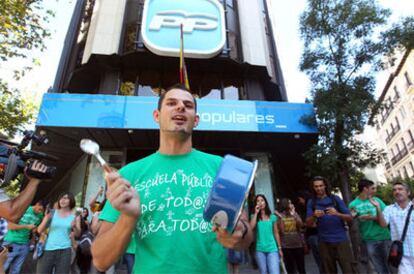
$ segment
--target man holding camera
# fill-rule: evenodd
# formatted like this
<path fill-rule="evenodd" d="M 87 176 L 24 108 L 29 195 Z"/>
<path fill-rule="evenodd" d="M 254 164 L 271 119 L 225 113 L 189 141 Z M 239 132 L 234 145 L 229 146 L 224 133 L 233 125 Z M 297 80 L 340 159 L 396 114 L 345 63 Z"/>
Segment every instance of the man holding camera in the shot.
<path fill-rule="evenodd" d="M 241 220 L 232 234 L 221 228 L 214 227 L 212 232 L 211 225 L 203 220 L 202 215 L 204 206 L 222 158 L 193 149 L 192 144 L 192 132 L 199 122 L 199 117 L 196 112 L 196 100 L 185 87 L 176 86 L 166 90 L 159 98 L 158 107 L 153 113 L 154 120 L 160 125 L 160 146 L 157 152 L 145 158 L 127 165 L 118 172 L 110 171 L 105 178 L 108 184 L 107 198 L 109 202 L 101 213 L 102 225 L 92 247 L 94 263 L 99 270 L 104 270 L 119 259 L 130 240 L 131 235 L 135 230 L 136 240 L 135 262 L 133 273 L 227 273 L 227 267 L 225 247 L 239 249 L 247 248 L 252 240 L 252 232 L 246 220 Z"/>
<path fill-rule="evenodd" d="M 12 199 L 0 188 L 0 217 L 10 221 L 14 223 L 17 223 L 28 207 L 32 201 L 37 190 L 39 184 L 41 180 L 36 178 L 26 176 L 29 180 L 26 187 L 24 189 L 17 197 Z M 45 173 L 48 167 L 41 162 L 36 159 L 31 166 L 31 170 L 38 173 Z"/>

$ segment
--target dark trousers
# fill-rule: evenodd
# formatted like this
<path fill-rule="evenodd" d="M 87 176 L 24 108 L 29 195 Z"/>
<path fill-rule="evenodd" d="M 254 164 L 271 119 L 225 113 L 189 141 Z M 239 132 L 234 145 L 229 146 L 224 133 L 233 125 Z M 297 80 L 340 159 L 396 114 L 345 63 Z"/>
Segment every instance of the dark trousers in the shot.
<path fill-rule="evenodd" d="M 37 263 L 36 272 L 38 274 L 53 274 L 53 268 L 56 268 L 54 273 L 65 274 L 69 274 L 70 270 L 71 262 L 71 248 L 67 248 L 65 249 L 54 250 L 48 251 L 44 251 L 44 254 L 40 258 Z"/>
<path fill-rule="evenodd" d="M 337 270 L 336 263 L 338 262 L 342 270 L 342 273 L 346 274 L 351 273 L 356 273 L 353 264 L 353 257 L 352 252 L 349 241 L 345 241 L 343 242 L 335 243 L 319 242 L 319 248 L 323 273 L 338 273 Z"/>
<path fill-rule="evenodd" d="M 125 263 L 127 267 L 127 270 L 128 274 L 130 274 L 132 273 L 135 259 L 135 254 L 125 253 L 123 257 Z"/>
<path fill-rule="evenodd" d="M 290 273 L 306 273 L 305 268 L 304 254 L 304 250 L 302 246 L 301 248 L 284 248 L 282 249 L 283 253 L 283 259 L 285 263 L 287 272 Z"/>

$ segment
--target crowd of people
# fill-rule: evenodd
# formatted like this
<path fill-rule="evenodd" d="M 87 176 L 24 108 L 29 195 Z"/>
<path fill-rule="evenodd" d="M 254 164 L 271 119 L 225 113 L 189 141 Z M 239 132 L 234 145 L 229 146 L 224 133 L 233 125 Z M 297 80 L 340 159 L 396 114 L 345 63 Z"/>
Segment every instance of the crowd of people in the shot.
<path fill-rule="evenodd" d="M 0 213 L 10 221 L 4 244 L 11 247 L 9 254 L 5 247 L 0 255 L 6 258 L 3 267 L 8 273 L 20 273 L 23 262 L 33 245 L 32 238 L 37 239 L 34 254 L 36 261 L 36 273 L 115 273 L 115 265 L 123 258 L 126 263 L 128 273 L 228 273 L 228 266 L 231 273 L 237 273 L 239 263 L 243 261 L 243 250 L 247 250 L 254 242 L 255 250 L 253 257 L 261 273 L 279 273 L 282 268 L 288 273 L 306 273 L 304 256 L 307 250 L 311 251 L 321 273 L 338 273 L 337 264 L 341 267 L 342 273 L 358 273 L 350 242 L 348 227 L 354 222 L 358 224 L 361 236 L 369 257 L 377 273 L 392 273 L 387 261 L 391 241 L 400 240 L 403 232 L 407 230 L 403 245 L 404 252 L 397 271 L 402 274 L 413 273 L 414 265 L 414 224 L 409 225 L 414 219 L 409 187 L 403 183 L 395 183 L 393 190 L 395 203 L 387 207 L 375 194 L 375 183 L 364 179 L 359 182 L 359 195 L 347 206 L 339 196 L 332 193 L 328 181 L 322 177 L 315 177 L 311 180 L 309 194 L 300 195 L 293 200 L 282 198 L 272 213 L 266 195 L 257 194 L 251 202 L 251 212 L 243 211 L 233 232 L 206 222 L 203 218 L 203 208 L 221 161 L 222 157 L 195 150 L 192 145 L 192 130 L 198 125 L 197 104 L 190 91 L 183 86 L 173 86 L 160 96 L 157 109 L 152 114 L 160 129 L 160 145 L 157 151 L 149 156 L 129 164 L 118 171 L 108 166 L 104 167 L 106 184 L 105 201 L 98 204 L 95 199 L 104 192 L 102 188 L 89 204 L 95 215 L 89 216 L 88 209 L 76 210 L 74 195 L 67 192 L 61 194 L 54 206 L 45 206 L 40 202 L 28 207 L 40 181 L 30 177 L 28 186 L 16 200 L 5 199 L 0 190 Z M 46 169 L 40 164 L 36 167 L 40 170 Z M 6 214 L 1 213 L 6 209 L 11 210 Z"/>

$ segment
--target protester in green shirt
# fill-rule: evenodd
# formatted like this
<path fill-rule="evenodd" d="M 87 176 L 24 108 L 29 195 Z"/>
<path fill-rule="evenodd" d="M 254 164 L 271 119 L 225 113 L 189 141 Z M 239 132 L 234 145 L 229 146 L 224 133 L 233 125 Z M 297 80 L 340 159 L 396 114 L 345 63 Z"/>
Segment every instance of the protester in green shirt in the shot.
<path fill-rule="evenodd" d="M 20 220 L 18 224 L 11 223 L 10 221 L 8 224 L 8 231 L 5 238 L 5 245 L 12 246 L 12 251 L 8 253 L 8 257 L 4 266 L 4 270 L 10 274 L 16 274 L 20 273 L 21 269 L 26 258 L 29 252 L 29 248 L 30 234 L 33 229 L 38 225 L 39 225 L 43 217 L 43 213 L 44 209 L 42 202 L 38 201 L 35 205 L 28 208 Z"/>
<path fill-rule="evenodd" d="M 254 200 L 255 210 L 253 215 L 251 216 L 250 225 L 256 232 L 256 260 L 261 274 L 279 274 L 280 257 L 282 257 L 281 243 L 277 223 L 277 219 L 276 215 L 272 214 L 265 196 L 261 194 L 257 194 Z"/>
<path fill-rule="evenodd" d="M 199 121 L 199 117 L 196 113 L 196 102 L 191 93 L 184 86 L 173 86 L 160 96 L 157 109 L 153 114 L 154 119 L 160 126 L 160 145 L 157 152 L 145 158 L 127 165 L 118 172 L 105 168 L 107 172 L 106 179 L 108 186 L 107 196 L 108 202 L 100 216 L 102 225 L 92 247 L 95 267 L 102 271 L 118 260 L 125 250 L 130 240 L 131 234 L 135 232 L 136 239 L 135 260 L 133 273 L 227 273 L 225 248 L 244 249 L 252 242 L 251 230 L 245 220 L 240 221 L 232 235 L 224 229 L 213 227 L 202 219 L 204 207 L 222 158 L 217 156 L 201 152 L 192 148 L 192 131 Z"/>
<path fill-rule="evenodd" d="M 374 197 L 376 190 L 376 186 L 372 181 L 365 179 L 361 179 L 358 184 L 359 195 L 349 205 L 352 214 L 358 222 L 361 237 L 367 248 L 369 258 L 378 274 L 390 273 L 387 262 L 388 253 L 391 243 L 389 229 L 383 227 L 378 224 L 376 207 L 371 203 L 370 198 L 375 199 L 379 204 L 382 212 L 386 206 L 380 198 Z"/>

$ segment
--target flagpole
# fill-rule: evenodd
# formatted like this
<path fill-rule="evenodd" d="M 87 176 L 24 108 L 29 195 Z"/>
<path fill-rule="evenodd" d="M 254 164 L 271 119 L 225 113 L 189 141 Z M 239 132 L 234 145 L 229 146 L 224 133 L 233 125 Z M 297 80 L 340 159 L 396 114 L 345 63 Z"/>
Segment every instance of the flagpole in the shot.
<path fill-rule="evenodd" d="M 185 63 L 184 54 L 184 39 L 183 28 L 183 24 L 181 24 L 180 27 L 180 83 L 184 85 L 189 91 L 190 89 L 190 87 L 188 78 L 187 71 Z"/>

